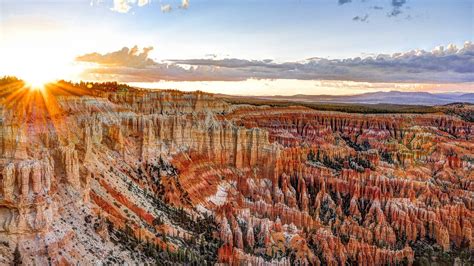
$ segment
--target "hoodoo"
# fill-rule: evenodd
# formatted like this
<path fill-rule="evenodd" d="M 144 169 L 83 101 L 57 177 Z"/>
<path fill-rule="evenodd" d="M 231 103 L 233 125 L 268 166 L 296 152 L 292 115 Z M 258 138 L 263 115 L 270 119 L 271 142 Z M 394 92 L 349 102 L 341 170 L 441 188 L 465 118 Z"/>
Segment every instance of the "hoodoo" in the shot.
<path fill-rule="evenodd" d="M 357 263 L 372 265 L 391 264 L 413 264 L 416 260 L 446 254 L 461 258 L 474 248 L 474 185 L 473 181 L 474 124 L 446 114 L 373 115 L 318 111 L 302 107 L 274 107 L 231 104 L 203 92 L 147 91 L 132 89 L 122 92 L 110 85 L 93 89 L 86 95 L 56 96 L 59 114 L 40 121 L 29 119 L 19 121 L 12 110 L 4 107 L 1 128 L 0 252 L 3 263 L 12 262 L 16 246 L 24 264 L 126 263 L 219 263 L 273 265 L 309 264 L 314 265 Z"/>

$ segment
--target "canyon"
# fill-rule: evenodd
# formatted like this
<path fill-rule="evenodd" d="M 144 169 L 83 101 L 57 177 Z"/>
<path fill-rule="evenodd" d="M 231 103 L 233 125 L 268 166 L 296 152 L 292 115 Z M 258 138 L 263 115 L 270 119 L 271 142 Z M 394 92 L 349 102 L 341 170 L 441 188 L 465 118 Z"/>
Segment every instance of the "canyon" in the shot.
<path fill-rule="evenodd" d="M 21 261 L 24 265 L 133 264 L 316 265 L 428 265 L 434 263 L 472 263 L 474 248 L 474 123 L 454 113 L 440 112 L 425 114 L 372 114 L 320 111 L 301 106 L 278 106 L 229 103 L 208 93 L 167 90 L 143 90 L 115 83 L 57 83 L 38 91 L 26 89 L 20 81 L 10 81 L 2 85 L 0 135 L 0 264 L 9 264 Z"/>

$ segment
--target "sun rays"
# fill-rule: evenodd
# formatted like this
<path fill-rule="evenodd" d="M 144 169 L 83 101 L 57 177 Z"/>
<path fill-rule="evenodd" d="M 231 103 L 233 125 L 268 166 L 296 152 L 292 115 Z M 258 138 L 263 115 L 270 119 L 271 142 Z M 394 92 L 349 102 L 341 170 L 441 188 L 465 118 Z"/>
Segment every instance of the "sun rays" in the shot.
<path fill-rule="evenodd" d="M 45 133 L 49 135 L 66 136 L 68 132 L 67 124 L 64 120 L 64 110 L 59 98 L 73 95 L 75 96 L 87 94 L 87 91 L 72 86 L 65 82 L 44 83 L 43 81 L 30 81 L 26 82 L 15 78 L 4 78 L 0 84 L 0 104 L 2 112 L 3 122 L 24 131 L 21 134 L 40 133 Z"/>

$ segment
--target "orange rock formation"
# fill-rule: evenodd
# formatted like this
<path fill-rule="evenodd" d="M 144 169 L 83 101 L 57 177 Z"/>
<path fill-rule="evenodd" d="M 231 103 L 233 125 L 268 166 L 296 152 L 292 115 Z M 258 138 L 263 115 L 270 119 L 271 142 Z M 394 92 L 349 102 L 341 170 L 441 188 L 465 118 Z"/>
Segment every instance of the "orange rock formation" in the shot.
<path fill-rule="evenodd" d="M 0 145 L 0 230 L 2 262 L 12 261 L 14 248 L 18 245 L 23 262 L 32 264 L 123 263 L 166 261 L 270 265 L 339 265 L 347 263 L 370 265 L 393 264 L 412 264 L 426 253 L 424 247 L 458 256 L 474 250 L 474 124 L 445 114 L 415 115 L 372 115 L 317 111 L 301 107 L 280 108 L 231 105 L 203 92 L 154 91 L 150 92 L 108 84 L 85 93 L 79 86 L 68 85 L 69 91 L 81 91 L 80 95 L 52 93 L 59 111 L 38 122 L 34 108 L 23 110 L 30 119 L 19 120 L 17 114 L 20 109 L 5 105 L 2 110 Z M 122 247 L 135 242 L 133 250 Z"/>

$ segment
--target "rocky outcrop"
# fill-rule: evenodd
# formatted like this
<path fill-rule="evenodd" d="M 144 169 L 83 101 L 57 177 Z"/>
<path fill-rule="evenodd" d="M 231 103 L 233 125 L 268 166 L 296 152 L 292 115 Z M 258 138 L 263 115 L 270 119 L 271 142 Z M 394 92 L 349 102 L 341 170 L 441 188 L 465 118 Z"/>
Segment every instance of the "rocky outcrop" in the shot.
<path fill-rule="evenodd" d="M 4 109 L 0 127 L 1 158 L 0 235 L 12 247 L 18 246 L 29 264 L 46 264 L 49 255 L 52 264 L 94 263 L 99 260 L 112 264 L 165 262 L 174 263 L 208 262 L 213 263 L 273 265 L 336 265 L 356 263 L 365 265 L 412 264 L 427 254 L 427 245 L 437 254 L 453 254 L 461 259 L 474 248 L 473 124 L 448 115 L 370 115 L 315 111 L 300 107 L 258 107 L 231 105 L 203 92 L 145 91 L 110 83 L 96 89 L 97 83 L 84 95 L 55 95 L 55 113 L 38 120 L 35 114 L 24 110 L 26 120 L 18 120 L 18 109 Z"/>
<path fill-rule="evenodd" d="M 61 168 L 57 168 L 64 171 L 65 181 L 77 189 L 80 187 L 79 162 L 78 152 L 75 149 L 74 145 L 71 144 L 67 146 L 63 146 L 59 148 L 59 161 L 61 164 Z"/>
<path fill-rule="evenodd" d="M 218 101 L 213 98 L 211 94 L 200 92 L 189 93 L 173 90 L 167 90 L 169 91 L 145 92 L 133 92 L 108 93 L 102 94 L 103 97 L 107 97 L 110 101 L 127 107 L 137 112 L 144 114 L 185 114 L 206 112 L 221 113 L 228 111 L 229 105 L 222 101 Z"/>
<path fill-rule="evenodd" d="M 0 201 L 0 223 L 2 231 L 9 233 L 7 234 L 43 231 L 51 224 L 53 214 L 51 208 L 50 195 L 51 185 L 54 180 L 54 163 L 49 157 L 45 156 L 42 160 L 25 160 L 17 162 L 10 162 L 3 165 L 2 178 L 2 197 Z"/>

